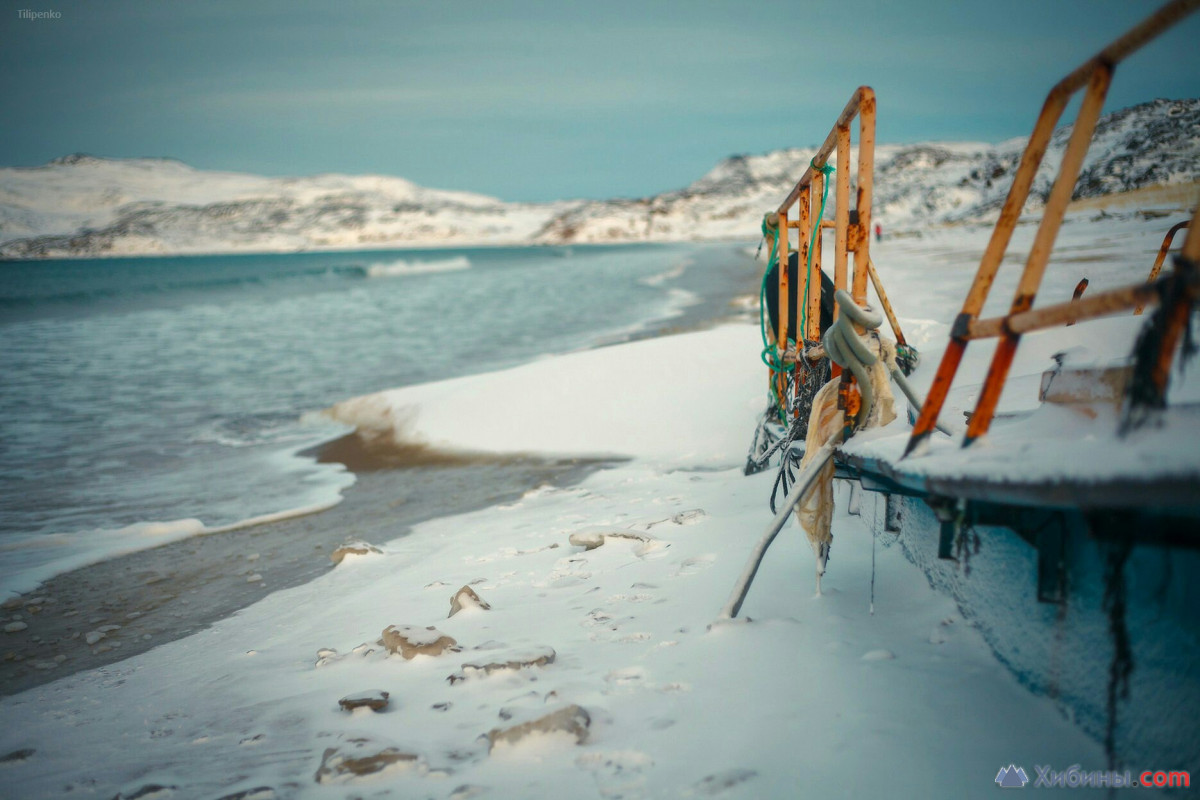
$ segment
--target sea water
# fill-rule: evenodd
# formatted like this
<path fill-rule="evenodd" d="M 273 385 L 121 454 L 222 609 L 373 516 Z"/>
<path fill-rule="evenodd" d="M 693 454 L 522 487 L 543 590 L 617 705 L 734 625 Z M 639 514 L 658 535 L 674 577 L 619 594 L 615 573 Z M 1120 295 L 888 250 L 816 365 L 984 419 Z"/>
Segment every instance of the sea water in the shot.
<path fill-rule="evenodd" d="M 339 465 L 317 463 L 301 451 L 346 431 L 314 413 L 342 400 L 369 392 L 513 366 L 535 358 L 615 341 L 674 317 L 697 298 L 680 286 L 699 246 L 631 246 L 215 256 L 0 263 L 0 591 L 28 590 L 50 574 L 110 555 L 260 517 L 332 504 L 354 479 Z"/>

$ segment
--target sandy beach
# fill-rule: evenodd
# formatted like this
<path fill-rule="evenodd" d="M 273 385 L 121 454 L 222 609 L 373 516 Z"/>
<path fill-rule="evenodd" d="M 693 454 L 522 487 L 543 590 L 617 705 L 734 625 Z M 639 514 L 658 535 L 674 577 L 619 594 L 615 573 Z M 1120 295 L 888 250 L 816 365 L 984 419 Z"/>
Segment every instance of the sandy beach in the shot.
<path fill-rule="evenodd" d="M 351 461 L 358 478 L 339 505 L 322 512 L 233 531 L 198 536 L 105 561 L 52 578 L 36 592 L 7 602 L 4 611 L 24 616 L 29 626 L 29 637 L 6 636 L 0 666 L 0 695 L 14 694 L 82 670 L 105 666 L 199 631 L 274 592 L 312 580 L 333 568 L 329 555 L 340 545 L 353 541 L 381 542 L 404 536 L 416 523 L 506 502 L 545 482 L 569 486 L 602 465 L 597 462 L 557 461 L 533 458 L 455 457 L 417 459 L 418 464 L 401 464 L 401 453 L 384 470 L 332 443 L 330 451 Z M 87 637 L 95 631 L 105 635 L 90 643 Z"/>

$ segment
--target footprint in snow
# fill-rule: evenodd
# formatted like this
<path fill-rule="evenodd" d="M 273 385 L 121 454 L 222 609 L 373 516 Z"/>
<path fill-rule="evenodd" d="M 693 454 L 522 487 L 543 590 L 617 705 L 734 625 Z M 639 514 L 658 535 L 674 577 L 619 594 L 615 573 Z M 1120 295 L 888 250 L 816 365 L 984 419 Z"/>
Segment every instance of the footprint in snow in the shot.
<path fill-rule="evenodd" d="M 681 576 L 695 574 L 708 568 L 715 562 L 716 558 L 714 555 L 709 554 L 688 558 L 682 561 L 675 573 L 676 576 Z"/>
<path fill-rule="evenodd" d="M 753 779 L 757 776 L 757 771 L 745 769 L 731 769 L 722 772 L 707 776 L 684 792 L 684 796 L 717 796 L 738 785 Z"/>
<path fill-rule="evenodd" d="M 605 677 L 605 681 L 614 688 L 633 688 L 645 685 L 647 674 L 644 668 L 637 666 L 632 666 L 611 671 Z"/>
<path fill-rule="evenodd" d="M 607 798 L 625 798 L 629 800 L 636 800 L 645 796 L 646 772 L 654 766 L 654 762 L 647 754 L 636 751 L 589 752 L 576 758 L 576 766 L 592 773 L 601 796 Z"/>
<path fill-rule="evenodd" d="M 618 602 L 624 602 L 639 603 L 651 601 L 655 599 L 653 595 L 645 593 L 637 593 L 639 594 L 628 595 L 620 594 L 612 595 L 607 598 L 607 602 L 613 603 Z"/>
<path fill-rule="evenodd" d="M 950 640 L 950 628 L 954 623 L 954 618 L 950 617 L 943 620 L 931 630 L 929 641 L 932 644 L 943 644 Z"/>

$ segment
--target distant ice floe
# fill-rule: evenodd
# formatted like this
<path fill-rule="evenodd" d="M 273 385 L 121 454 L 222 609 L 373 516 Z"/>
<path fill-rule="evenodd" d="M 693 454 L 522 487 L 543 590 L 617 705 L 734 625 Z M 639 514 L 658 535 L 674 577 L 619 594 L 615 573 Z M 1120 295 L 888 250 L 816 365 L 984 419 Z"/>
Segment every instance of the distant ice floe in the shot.
<path fill-rule="evenodd" d="M 370 265 L 366 271 L 366 277 L 371 278 L 386 278 L 403 277 L 413 275 L 457 271 L 469 269 L 472 263 L 466 256 L 458 256 L 452 258 L 429 261 L 407 261 L 402 259 L 389 262 L 381 262 Z"/>

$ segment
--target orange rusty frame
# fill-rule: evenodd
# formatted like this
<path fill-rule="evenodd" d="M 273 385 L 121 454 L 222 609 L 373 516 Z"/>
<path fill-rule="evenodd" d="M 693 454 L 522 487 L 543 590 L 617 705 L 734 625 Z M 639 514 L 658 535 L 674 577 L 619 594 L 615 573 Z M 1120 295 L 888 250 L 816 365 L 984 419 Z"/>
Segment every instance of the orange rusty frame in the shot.
<path fill-rule="evenodd" d="M 966 339 L 971 340 L 1022 334 L 1109 315 L 1148 304 L 1156 304 L 1159 300 L 1157 269 L 1154 278 L 1142 283 L 1098 293 L 1061 303 L 1004 316 L 971 321 L 967 327 Z M 1200 256 L 1200 236 L 1189 234 L 1180 253 L 1194 262 Z M 1193 223 L 1200 219 L 1199 205 Z M 1189 223 L 1181 223 L 1178 227 L 1186 227 Z"/>
<path fill-rule="evenodd" d="M 982 322 L 976 320 L 986 300 L 1056 125 L 1072 96 L 1086 85 L 1087 90 L 1012 304 L 1009 318 L 1014 319 L 1031 309 L 1098 118 L 1116 64 L 1199 7 L 1200 0 L 1172 0 L 1060 81 L 1048 94 L 1025 149 L 1012 184 L 961 311 L 952 328 L 950 340 L 904 453 L 905 457 L 932 434 L 969 341 L 984 335 Z M 965 447 L 988 431 L 1020 338 L 1020 332 L 1000 322 L 994 334 L 1001 337 L 963 441 Z M 1107 293 L 1073 303 L 1076 320 L 1112 293 Z M 989 329 L 996 320 L 987 320 Z"/>
<path fill-rule="evenodd" d="M 875 140 L 876 99 L 874 89 L 861 85 L 853 94 L 802 176 L 775 212 L 768 214 L 765 220 L 767 238 L 782 265 L 788 264 L 788 227 L 798 228 L 798 263 L 807 265 L 811 248 L 814 280 L 808 280 L 798 301 L 805 307 L 805 329 L 797 340 L 814 341 L 820 339 L 820 323 L 822 231 L 830 225 L 823 220 L 812 220 L 820 207 L 820 198 L 825 190 L 825 168 L 831 153 L 835 153 L 836 163 L 835 191 L 835 219 L 834 284 L 839 289 L 847 289 L 849 252 L 854 252 L 854 272 L 850 282 L 851 293 L 858 304 L 865 304 L 870 260 L 869 250 Z M 789 306 L 787 268 L 779 268 L 779 330 L 771 332 L 786 351 Z M 850 207 L 850 156 L 851 124 L 857 116 L 859 123 L 856 205 L 852 213 Z M 842 376 L 842 397 L 845 404 L 853 378 L 847 373 Z M 785 378 L 781 374 L 774 376 L 781 392 Z M 789 220 L 789 213 L 798 203 L 797 219 Z M 840 373 L 834 364 L 833 375 Z M 797 357 L 804 351 L 801 343 Z"/>

